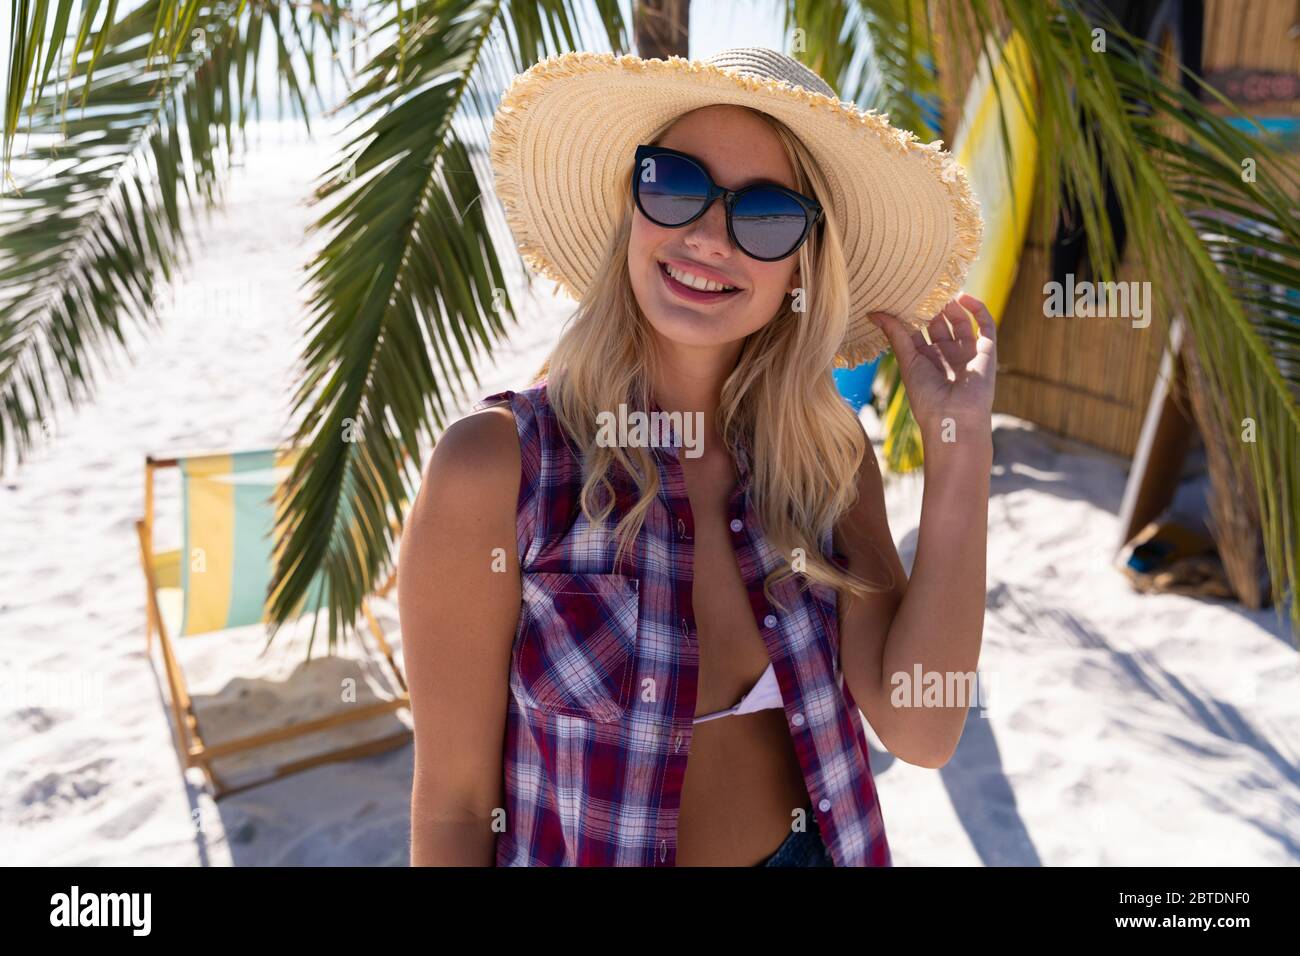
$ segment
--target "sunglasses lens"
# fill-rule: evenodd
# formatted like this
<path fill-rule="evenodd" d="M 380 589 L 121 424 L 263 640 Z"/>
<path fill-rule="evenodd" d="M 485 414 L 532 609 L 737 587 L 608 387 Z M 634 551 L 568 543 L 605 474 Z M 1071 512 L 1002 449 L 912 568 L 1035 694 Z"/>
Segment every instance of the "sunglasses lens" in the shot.
<path fill-rule="evenodd" d="M 665 226 L 677 226 L 686 222 L 699 212 L 708 194 L 708 179 L 701 168 L 683 158 L 668 154 L 653 154 L 642 158 L 637 173 L 638 194 L 643 213 L 659 224 Z"/>
<path fill-rule="evenodd" d="M 733 229 L 738 245 L 751 256 L 763 259 L 778 259 L 793 252 L 804 233 L 807 221 L 805 209 L 793 197 L 774 189 L 755 189 L 745 193 L 737 199 L 733 212 Z"/>

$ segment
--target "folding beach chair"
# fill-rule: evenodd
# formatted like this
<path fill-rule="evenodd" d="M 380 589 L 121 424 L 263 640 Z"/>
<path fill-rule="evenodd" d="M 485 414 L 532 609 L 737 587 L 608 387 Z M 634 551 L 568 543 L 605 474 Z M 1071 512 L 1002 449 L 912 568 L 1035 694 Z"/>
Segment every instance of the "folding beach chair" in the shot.
<path fill-rule="evenodd" d="M 362 603 L 363 616 L 396 682 L 394 699 L 351 705 L 325 716 L 214 744 L 206 744 L 172 640 L 264 623 L 273 563 L 274 491 L 288 474 L 296 452 L 255 451 L 146 458 L 144 518 L 137 522 L 142 564 L 147 586 L 147 653 L 152 654 L 153 633 L 159 636 L 183 767 L 200 767 L 217 798 L 325 763 L 382 752 L 402 745 L 413 737 L 409 729 L 371 740 L 280 764 L 250 783 L 228 783 L 212 766 L 215 760 L 354 722 L 379 717 L 410 706 L 406 682 L 381 629 L 368 604 Z M 174 551 L 154 551 L 154 478 L 157 470 L 178 467 L 182 490 L 182 547 Z M 395 572 L 375 593 L 385 595 L 395 583 Z M 313 594 L 316 603 L 304 605 L 299 614 L 315 612 L 321 597 Z"/>

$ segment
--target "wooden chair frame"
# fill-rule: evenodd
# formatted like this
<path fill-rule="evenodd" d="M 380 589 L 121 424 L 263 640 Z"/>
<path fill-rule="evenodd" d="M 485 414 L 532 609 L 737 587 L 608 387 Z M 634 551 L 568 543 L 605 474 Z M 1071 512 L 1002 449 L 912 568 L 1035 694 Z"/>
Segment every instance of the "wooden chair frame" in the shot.
<path fill-rule="evenodd" d="M 384 752 L 403 745 L 414 737 L 409 729 L 364 743 L 336 749 L 277 766 L 273 774 L 246 784 L 230 787 L 213 768 L 213 760 L 231 754 L 253 750 L 356 721 L 369 719 L 410 707 L 409 689 L 381 628 L 367 602 L 362 601 L 362 614 L 401 691 L 396 698 L 212 745 L 205 743 L 184 675 L 158 603 L 153 533 L 154 515 L 154 476 L 158 470 L 180 466 L 181 457 L 160 457 L 146 456 L 144 495 L 144 518 L 136 522 L 142 566 L 146 582 L 146 653 L 152 661 L 152 638 L 157 632 L 171 698 L 170 704 L 182 768 L 199 767 L 209 783 L 214 800 L 256 787 L 319 765 Z M 395 570 L 374 594 L 385 597 L 396 583 Z"/>

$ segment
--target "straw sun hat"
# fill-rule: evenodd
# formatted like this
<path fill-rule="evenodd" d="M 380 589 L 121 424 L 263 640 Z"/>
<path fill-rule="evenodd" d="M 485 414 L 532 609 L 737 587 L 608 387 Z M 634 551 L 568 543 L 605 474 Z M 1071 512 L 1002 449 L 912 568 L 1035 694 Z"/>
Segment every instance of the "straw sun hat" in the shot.
<path fill-rule="evenodd" d="M 983 222 L 965 172 L 937 142 L 922 144 L 912 132 L 891 127 L 886 116 L 839 100 L 820 77 L 789 56 L 765 48 L 736 48 L 701 61 L 674 57 L 664 60 L 575 51 L 544 59 L 514 78 L 496 113 L 489 147 L 498 193 L 523 260 L 578 300 L 591 282 L 626 197 L 621 193 L 637 146 L 666 122 L 697 108 L 721 103 L 750 107 L 776 117 L 795 133 L 818 162 L 830 187 L 830 204 L 842 234 L 851 304 L 848 328 L 835 364 L 856 365 L 888 348 L 887 337 L 866 317 L 870 311 L 887 311 L 918 330 L 959 290 L 979 247 Z"/>

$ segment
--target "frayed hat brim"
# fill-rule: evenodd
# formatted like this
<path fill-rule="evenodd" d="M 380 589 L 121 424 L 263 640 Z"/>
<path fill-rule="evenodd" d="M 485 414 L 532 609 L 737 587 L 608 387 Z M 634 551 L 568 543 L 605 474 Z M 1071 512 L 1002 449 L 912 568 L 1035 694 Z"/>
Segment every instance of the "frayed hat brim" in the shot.
<path fill-rule="evenodd" d="M 515 78 L 497 110 L 489 144 L 497 191 L 524 262 L 579 300 L 599 266 L 620 209 L 635 144 L 675 117 L 705 105 L 744 105 L 772 115 L 791 129 L 817 160 L 829 186 L 848 271 L 850 310 L 846 335 L 838 351 L 836 365 L 852 366 L 871 359 L 889 346 L 886 337 L 866 316 L 877 311 L 896 315 L 911 328 L 920 329 L 958 292 L 979 250 L 984 222 L 966 173 L 939 141 L 923 144 L 914 133 L 893 127 L 886 116 L 784 80 L 677 57 L 664 60 L 608 53 L 572 52 L 542 60 Z"/>

